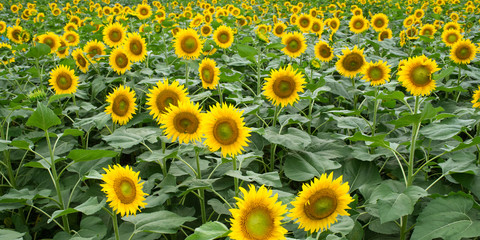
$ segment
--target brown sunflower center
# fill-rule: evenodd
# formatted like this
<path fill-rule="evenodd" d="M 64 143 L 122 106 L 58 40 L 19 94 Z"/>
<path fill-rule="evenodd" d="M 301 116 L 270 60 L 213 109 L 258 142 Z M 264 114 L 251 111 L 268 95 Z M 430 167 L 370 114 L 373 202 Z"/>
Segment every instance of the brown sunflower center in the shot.
<path fill-rule="evenodd" d="M 320 220 L 325 218 L 329 216 L 334 213 L 337 207 L 337 199 L 335 194 L 336 193 L 329 189 L 322 189 L 316 193 L 311 196 L 306 203 L 304 207 L 304 211 L 307 216 L 311 219 Z"/>
<path fill-rule="evenodd" d="M 226 43 L 230 40 L 230 36 L 229 36 L 228 32 L 221 32 L 218 36 L 218 41 L 222 43 Z"/>
<path fill-rule="evenodd" d="M 122 32 L 116 29 L 115 29 L 111 31 L 110 31 L 109 35 L 109 39 L 113 42 L 119 42 L 122 38 Z"/>
<path fill-rule="evenodd" d="M 85 67 L 87 65 L 87 61 L 85 59 L 82 55 L 78 55 L 76 58 L 77 62 L 81 67 Z"/>
<path fill-rule="evenodd" d="M 381 33 L 380 38 L 382 41 L 387 38 L 388 38 L 388 32 L 385 31 Z"/>
<path fill-rule="evenodd" d="M 364 25 L 364 22 L 362 20 L 359 20 L 355 21 L 353 25 L 355 29 L 362 29 Z"/>
<path fill-rule="evenodd" d="M 349 71 L 356 71 L 360 69 L 363 65 L 364 64 L 364 60 L 362 56 L 360 54 L 356 53 L 351 53 L 347 55 L 346 55 L 342 64 L 345 69 Z"/>
<path fill-rule="evenodd" d="M 75 41 L 75 36 L 71 35 L 68 35 L 67 37 L 67 41 L 71 43 Z"/>
<path fill-rule="evenodd" d="M 450 34 L 447 36 L 447 40 L 449 43 L 453 43 L 457 41 L 458 39 L 457 35 L 455 34 Z"/>
<path fill-rule="evenodd" d="M 320 31 L 321 27 L 318 23 L 314 23 L 312 26 L 312 30 L 315 32 L 316 32 Z"/>
<path fill-rule="evenodd" d="M 60 73 L 57 78 L 57 81 L 56 81 L 59 88 L 63 90 L 66 90 L 70 88 L 72 84 L 72 79 L 70 75 L 66 73 Z"/>
<path fill-rule="evenodd" d="M 455 53 L 456 57 L 462 60 L 464 59 L 468 59 L 470 57 L 472 53 L 468 46 L 462 46 L 457 49 L 456 49 Z"/>
<path fill-rule="evenodd" d="M 209 15 L 208 15 L 204 17 L 204 19 L 207 23 L 210 22 L 210 18 L 211 19 Z"/>
<path fill-rule="evenodd" d="M 283 32 L 283 27 L 279 26 L 278 25 L 275 29 L 275 33 L 278 34 L 282 34 Z"/>
<path fill-rule="evenodd" d="M 372 67 L 371 69 L 370 67 L 368 74 L 372 81 L 376 81 L 381 79 L 383 76 L 383 72 L 381 68 L 377 67 Z"/>
<path fill-rule="evenodd" d="M 177 106 L 179 97 L 178 96 L 175 92 L 169 90 L 165 90 L 163 91 L 157 95 L 156 101 L 156 105 L 158 109 L 159 112 L 163 114 L 170 105 L 171 104 L 175 106 Z"/>
<path fill-rule="evenodd" d="M 181 46 L 183 51 L 190 54 L 196 51 L 198 47 L 198 43 L 196 38 L 192 36 L 186 36 L 181 42 Z"/>
<path fill-rule="evenodd" d="M 332 53 L 330 48 L 328 46 L 324 45 L 323 45 L 321 46 L 320 47 L 319 52 L 320 56 L 324 58 L 328 58 L 330 57 Z"/>
<path fill-rule="evenodd" d="M 205 66 L 202 70 L 201 72 L 202 74 L 202 80 L 207 83 L 212 83 L 214 79 L 213 73 L 213 69 L 209 66 Z"/>
<path fill-rule="evenodd" d="M 93 46 L 88 49 L 88 53 L 89 57 L 93 58 L 94 57 L 101 52 L 101 49 L 100 48 L 96 46 Z"/>
<path fill-rule="evenodd" d="M 130 102 L 129 101 L 128 97 L 125 95 L 119 95 L 113 100 L 112 112 L 121 117 L 126 115 L 129 109 Z"/>
<path fill-rule="evenodd" d="M 288 42 L 287 47 L 288 51 L 291 52 L 296 52 L 300 50 L 300 43 L 297 39 L 293 38 L 295 39 L 292 39 Z"/>
<path fill-rule="evenodd" d="M 192 134 L 196 132 L 198 128 L 199 124 L 199 120 L 198 119 L 193 113 L 187 112 L 181 112 L 174 117 L 174 126 L 177 131 L 181 133 L 185 133 Z"/>
<path fill-rule="evenodd" d="M 135 200 L 136 196 L 136 190 L 135 183 L 129 178 L 125 177 L 121 177 L 121 178 L 115 180 L 114 182 L 114 186 L 113 186 L 116 196 L 120 201 L 121 203 L 125 204 L 129 204 L 133 202 Z"/>
<path fill-rule="evenodd" d="M 53 48 L 55 44 L 55 42 L 51 37 L 47 37 L 44 39 L 44 43 L 46 44 L 51 48 Z"/>
<path fill-rule="evenodd" d="M 287 98 L 291 96 L 295 90 L 296 85 L 294 79 L 288 76 L 284 76 L 279 79 L 276 80 L 273 85 L 273 91 L 275 95 L 281 98 Z"/>
<path fill-rule="evenodd" d="M 412 71 L 411 76 L 412 82 L 417 86 L 424 86 L 428 84 L 431 80 L 431 73 L 429 69 L 427 67 L 423 66 L 418 66 Z"/>
<path fill-rule="evenodd" d="M 208 27 L 203 27 L 202 29 L 202 33 L 205 34 L 209 34 L 210 32 L 210 28 Z"/>
<path fill-rule="evenodd" d="M 130 42 L 129 47 L 130 47 L 130 51 L 135 55 L 141 55 L 143 51 L 142 45 L 141 42 L 135 39 L 134 40 Z"/>
<path fill-rule="evenodd" d="M 336 29 L 337 27 L 337 22 L 333 21 L 330 23 L 331 28 Z"/>
<path fill-rule="evenodd" d="M 245 229 L 249 236 L 253 239 L 266 239 L 270 234 L 274 226 L 274 222 L 269 211 L 263 207 L 256 207 L 249 212 L 245 217 L 245 224 L 244 222 Z"/>
<path fill-rule="evenodd" d="M 221 119 L 217 120 L 215 124 L 213 130 L 214 128 L 213 134 L 216 141 L 223 145 L 229 145 L 235 143 L 239 135 L 239 130 L 236 123 L 233 119 L 229 118 L 224 118 L 226 119 Z"/>
<path fill-rule="evenodd" d="M 141 15 L 145 16 L 148 15 L 148 9 L 144 8 L 143 7 L 140 11 Z"/>
<path fill-rule="evenodd" d="M 432 35 L 432 31 L 430 29 L 426 29 L 425 31 L 424 29 L 424 35 Z"/>
<path fill-rule="evenodd" d="M 384 23 L 385 22 L 381 19 L 377 19 L 375 22 L 375 26 L 378 28 L 379 28 L 383 27 Z"/>
<path fill-rule="evenodd" d="M 116 65 L 120 68 L 125 68 L 128 64 L 128 59 L 127 55 L 123 53 L 120 53 L 115 56 L 115 61 Z"/>
<path fill-rule="evenodd" d="M 310 22 L 307 18 L 303 18 L 301 19 L 300 20 L 300 25 L 305 28 L 309 26 Z"/>

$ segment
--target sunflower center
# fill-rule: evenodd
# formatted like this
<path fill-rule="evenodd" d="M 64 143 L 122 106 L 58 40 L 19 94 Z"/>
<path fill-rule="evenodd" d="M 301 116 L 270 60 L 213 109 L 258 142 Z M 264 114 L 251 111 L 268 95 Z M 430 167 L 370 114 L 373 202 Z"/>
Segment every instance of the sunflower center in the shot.
<path fill-rule="evenodd" d="M 178 104 L 178 98 L 179 98 L 177 94 L 169 90 L 165 90 L 163 91 L 157 95 L 156 101 L 156 105 L 158 109 L 159 112 L 163 114 L 170 105 L 171 104 L 175 106 L 179 105 Z"/>
<path fill-rule="evenodd" d="M 209 67 L 204 67 L 203 71 L 202 69 L 202 74 L 203 76 L 202 80 L 207 83 L 211 83 L 213 82 L 213 78 L 212 71 Z"/>
<path fill-rule="evenodd" d="M 229 119 L 222 119 L 218 120 L 215 124 L 213 133 L 214 137 L 220 144 L 225 145 L 229 145 L 235 143 L 237 139 L 239 134 L 238 129 L 236 122 L 232 119 L 227 118 Z"/>
<path fill-rule="evenodd" d="M 136 189 L 135 184 L 130 178 L 122 177 L 120 178 L 115 180 L 113 188 L 114 188 L 116 196 L 117 196 L 121 203 L 125 204 L 129 204 L 133 202 L 135 200 L 136 196 Z"/>
<path fill-rule="evenodd" d="M 282 34 L 283 32 L 283 28 L 279 26 L 280 27 L 275 28 L 275 32 L 278 34 Z"/>
<path fill-rule="evenodd" d="M 50 38 L 45 38 L 44 43 L 46 44 L 51 48 L 55 47 L 54 46 L 54 40 Z"/>
<path fill-rule="evenodd" d="M 182 49 L 184 52 L 188 53 L 192 53 L 196 51 L 198 47 L 198 44 L 196 39 L 192 36 L 187 36 L 189 37 L 184 38 L 181 43 Z"/>
<path fill-rule="evenodd" d="M 125 68 L 128 64 L 128 57 L 123 53 L 118 53 L 120 54 L 116 55 L 115 60 L 116 65 L 120 68 Z"/>
<path fill-rule="evenodd" d="M 449 36 L 448 34 L 447 40 L 449 43 L 453 43 L 457 41 L 458 39 L 458 37 L 454 34 L 450 34 Z"/>
<path fill-rule="evenodd" d="M 388 38 L 388 33 L 386 32 L 382 32 L 380 36 L 380 39 L 383 40 L 386 38 Z"/>
<path fill-rule="evenodd" d="M 128 97 L 124 95 L 118 95 L 114 100 L 112 110 L 115 114 L 121 117 L 126 115 L 129 109 L 129 105 L 130 105 Z"/>
<path fill-rule="evenodd" d="M 67 37 L 67 41 L 70 42 L 74 42 L 75 41 L 75 37 L 72 35 L 68 35 Z"/>
<path fill-rule="evenodd" d="M 111 41 L 115 42 L 119 42 L 120 41 L 122 37 L 122 33 L 119 31 L 115 29 L 116 30 L 112 30 L 109 35 Z"/>
<path fill-rule="evenodd" d="M 336 29 L 337 27 L 337 23 L 335 22 L 331 22 L 330 24 L 331 28 Z"/>
<path fill-rule="evenodd" d="M 145 15 L 143 16 L 148 15 L 148 10 L 144 8 L 143 9 L 142 8 L 140 12 L 142 16 L 143 15 Z"/>
<path fill-rule="evenodd" d="M 382 78 L 383 77 L 383 73 L 381 69 L 378 67 L 374 67 L 370 69 L 369 74 L 370 77 L 372 81 L 376 81 Z"/>
<path fill-rule="evenodd" d="M 321 45 L 319 52 L 320 56 L 324 57 L 322 58 L 327 58 L 331 56 L 331 52 L 330 48 L 324 45 L 322 47 Z"/>
<path fill-rule="evenodd" d="M 309 24 L 309 20 L 304 18 L 305 19 L 301 19 L 300 21 L 300 25 L 305 28 L 306 26 L 307 28 Z"/>
<path fill-rule="evenodd" d="M 222 43 L 227 43 L 229 41 L 229 37 L 228 33 L 224 32 L 223 32 L 219 34 L 218 41 Z"/>
<path fill-rule="evenodd" d="M 209 34 L 210 33 L 210 29 L 208 27 L 204 27 L 203 26 L 202 31 L 204 34 Z"/>
<path fill-rule="evenodd" d="M 316 32 L 318 32 L 320 29 L 320 25 L 318 23 L 314 23 L 312 26 L 312 30 Z"/>
<path fill-rule="evenodd" d="M 130 48 L 131 52 L 135 55 L 141 55 L 142 53 L 142 48 L 140 42 L 136 40 L 135 40 L 131 42 L 130 43 Z"/>
<path fill-rule="evenodd" d="M 245 227 L 246 231 L 249 235 L 255 239 L 265 239 L 270 233 L 273 227 L 273 220 L 270 215 L 268 210 L 262 207 L 258 207 L 253 209 L 249 212 L 245 218 Z"/>
<path fill-rule="evenodd" d="M 415 85 L 420 86 L 424 86 L 428 84 L 431 80 L 431 75 L 430 71 L 427 67 L 423 66 L 419 66 L 412 71 L 412 80 Z"/>
<path fill-rule="evenodd" d="M 431 30 L 427 29 L 424 31 L 425 36 L 426 35 L 432 35 L 432 34 Z"/>
<path fill-rule="evenodd" d="M 464 59 L 466 59 L 470 57 L 471 53 L 469 48 L 465 46 L 461 46 L 463 47 L 458 48 L 455 52 L 456 57 L 463 60 Z"/>
<path fill-rule="evenodd" d="M 323 219 L 329 216 L 334 213 L 337 207 L 337 200 L 335 194 L 332 190 L 328 189 L 322 189 L 310 197 L 306 203 L 304 207 L 304 211 L 307 216 L 312 219 L 318 220 Z"/>
<path fill-rule="evenodd" d="M 78 55 L 76 59 L 78 64 L 82 67 L 85 67 L 87 63 L 83 56 L 82 55 Z"/>
<path fill-rule="evenodd" d="M 199 121 L 197 117 L 193 114 L 189 112 L 181 112 L 174 117 L 174 126 L 177 131 L 181 133 L 185 133 L 192 134 L 196 132 L 198 128 L 199 124 Z"/>
<path fill-rule="evenodd" d="M 354 28 L 356 29 L 360 29 L 363 28 L 364 24 L 363 21 L 359 20 L 360 21 L 356 21 L 354 24 Z"/>
<path fill-rule="evenodd" d="M 65 43 L 63 42 L 65 41 L 61 41 L 60 43 L 60 47 L 57 51 L 59 52 L 57 53 L 64 54 L 66 52 L 67 48 Z"/>
<path fill-rule="evenodd" d="M 275 94 L 276 95 L 281 98 L 286 98 L 290 97 L 293 93 L 296 87 L 294 79 L 290 78 L 292 77 L 285 76 L 285 77 L 279 79 L 274 82 L 273 87 L 273 91 Z"/>
<path fill-rule="evenodd" d="M 383 26 L 384 25 L 384 21 L 381 19 L 379 19 L 375 21 L 375 26 L 379 28 Z"/>
<path fill-rule="evenodd" d="M 60 89 L 65 90 L 66 90 L 70 88 L 72 84 L 72 80 L 70 76 L 69 75 L 65 73 L 61 73 L 57 78 L 57 84 Z"/>
<path fill-rule="evenodd" d="M 345 56 L 345 58 L 343 62 L 343 66 L 346 70 L 351 71 L 356 71 L 360 69 L 363 66 L 364 62 L 363 58 L 360 54 L 356 53 L 350 53 L 349 55 Z"/>
<path fill-rule="evenodd" d="M 299 40 L 293 39 L 288 43 L 287 47 L 290 52 L 294 52 L 299 51 L 300 47 L 298 46 L 300 45 L 298 41 Z"/>
<path fill-rule="evenodd" d="M 99 49 L 98 49 L 95 47 L 91 47 L 89 50 L 89 57 L 93 58 L 95 56 L 100 52 Z"/>

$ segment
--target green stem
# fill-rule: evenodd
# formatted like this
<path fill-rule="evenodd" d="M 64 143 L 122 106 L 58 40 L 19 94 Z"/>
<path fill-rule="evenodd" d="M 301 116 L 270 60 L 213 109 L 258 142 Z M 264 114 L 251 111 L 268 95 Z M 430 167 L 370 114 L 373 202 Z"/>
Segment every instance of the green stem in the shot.
<path fill-rule="evenodd" d="M 457 82 L 457 86 L 460 87 L 461 81 L 461 67 L 462 66 L 458 65 L 458 73 Z M 461 94 L 461 93 L 460 89 L 457 94 L 456 101 L 457 103 L 459 99 L 459 98 Z"/>
<path fill-rule="evenodd" d="M 200 197 L 199 199 L 200 203 L 202 219 L 202 223 L 206 223 L 207 220 L 206 219 L 205 200 L 205 191 L 204 189 L 200 189 L 199 188 L 198 193 Z M 195 149 L 195 153 L 197 169 L 197 179 L 202 179 L 201 169 L 199 159 L 199 151 L 196 147 Z"/>
<path fill-rule="evenodd" d="M 116 214 L 112 212 L 105 208 L 104 208 L 110 215 L 112 219 L 113 223 L 114 232 L 115 234 L 115 238 L 116 240 L 120 240 L 119 230 L 117 216 Z"/>
<path fill-rule="evenodd" d="M 379 100 L 377 99 L 378 95 L 378 88 L 377 86 L 375 93 L 375 100 L 373 117 L 372 132 L 372 137 L 375 136 L 376 128 L 377 117 L 377 113 L 379 105 Z"/>
<path fill-rule="evenodd" d="M 220 104 L 223 106 L 223 92 L 221 88 L 221 83 L 218 83 L 218 90 L 217 88 L 219 95 Z"/>
<path fill-rule="evenodd" d="M 189 74 L 188 61 L 186 61 L 185 64 L 185 86 L 188 92 L 188 87 L 189 85 L 188 80 Z"/>
<path fill-rule="evenodd" d="M 234 178 L 234 183 L 235 193 L 235 197 L 238 197 L 238 190 L 239 192 L 238 184 L 238 180 L 235 176 Z M 237 169 L 237 165 L 236 161 L 237 161 L 235 157 L 232 157 L 233 169 L 235 172 Z"/>
<path fill-rule="evenodd" d="M 274 171 L 275 163 L 275 158 L 276 144 L 271 144 L 270 164 L 270 171 Z M 275 106 L 274 116 L 272 124 L 273 128 L 274 127 L 276 126 L 277 118 L 279 110 L 278 111 L 278 106 Z"/>
<path fill-rule="evenodd" d="M 354 103 L 354 109 L 352 110 L 356 111 L 357 109 L 357 101 L 358 101 L 357 97 L 358 97 L 355 92 L 356 91 L 355 78 L 353 77 L 352 76 L 351 81 L 353 89 L 354 101 L 353 105 Z"/>
<path fill-rule="evenodd" d="M 75 95 L 75 93 L 73 93 L 72 99 L 75 107 L 77 107 Z M 77 119 L 79 117 L 79 113 L 78 109 L 75 110 L 76 116 Z"/>
<path fill-rule="evenodd" d="M 42 89 L 46 88 L 43 86 L 43 82 L 42 73 L 43 68 L 44 67 L 40 68 L 39 63 L 39 59 L 37 58 L 35 58 L 35 62 L 37 70 L 39 75 L 40 85 Z"/>

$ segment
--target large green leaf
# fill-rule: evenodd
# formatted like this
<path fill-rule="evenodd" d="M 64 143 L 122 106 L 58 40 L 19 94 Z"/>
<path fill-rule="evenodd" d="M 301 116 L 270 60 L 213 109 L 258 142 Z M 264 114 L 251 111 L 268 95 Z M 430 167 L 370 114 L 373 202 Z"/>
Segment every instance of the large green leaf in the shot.
<path fill-rule="evenodd" d="M 54 112 L 42 103 L 38 101 L 37 108 L 30 117 L 26 123 L 27 126 L 37 127 L 45 131 L 46 130 L 51 127 L 57 125 L 61 124 L 61 121 Z"/>
<path fill-rule="evenodd" d="M 443 120 L 440 122 L 435 122 L 423 127 L 420 131 L 421 134 L 430 139 L 435 140 L 444 140 L 449 139 L 458 134 L 462 129 L 464 127 L 475 123 L 475 120 L 471 119 L 467 120 L 464 120 L 456 118 L 449 118 Z"/>
<path fill-rule="evenodd" d="M 67 156 L 69 158 L 75 161 L 75 162 L 79 162 L 95 160 L 106 157 L 111 158 L 117 156 L 118 154 L 117 152 L 108 150 L 90 150 L 80 149 L 76 149 L 71 151 L 70 152 Z"/>
<path fill-rule="evenodd" d="M 224 237 L 226 237 L 229 232 L 229 230 L 223 223 L 215 221 L 216 222 L 208 222 L 197 228 L 195 230 L 194 234 L 191 235 L 186 238 L 186 240 L 210 240 L 219 238 Z"/>
<path fill-rule="evenodd" d="M 157 137 L 161 136 L 161 130 L 157 128 L 150 127 L 136 128 L 127 128 L 123 127 L 118 129 L 110 135 L 102 137 L 111 146 L 117 148 L 129 148 L 136 145 L 141 143 L 143 141 L 147 140 L 152 143 L 155 143 Z"/>
<path fill-rule="evenodd" d="M 24 233 L 20 233 L 12 230 L 6 229 L 0 229 L 0 239 L 17 240 L 17 239 L 19 240 L 23 239 L 22 237 L 26 234 Z"/>
<path fill-rule="evenodd" d="M 158 211 L 150 213 L 140 213 L 135 216 L 131 216 L 122 218 L 124 221 L 132 223 L 137 227 L 137 231 L 141 231 L 155 233 L 168 234 L 172 234 L 176 233 L 182 224 L 195 220 L 197 218 L 191 217 L 184 217 L 180 216 L 175 213 L 168 211 L 162 211 Z"/>
<path fill-rule="evenodd" d="M 253 47 L 246 45 L 238 44 L 236 47 L 239 55 L 242 57 L 243 57 L 254 63 L 256 62 L 255 57 L 256 53 L 257 55 L 257 50 Z"/>
<path fill-rule="evenodd" d="M 266 128 L 263 137 L 267 139 L 269 142 L 283 146 L 289 149 L 296 150 L 303 150 L 311 143 L 311 139 L 309 134 L 304 131 L 297 129 L 292 127 L 287 130 L 287 133 L 283 134 L 279 134 L 277 128 L 273 128 L 269 127 L 270 128 Z"/>
<path fill-rule="evenodd" d="M 302 151 L 287 155 L 284 167 L 284 171 L 286 176 L 290 179 L 297 181 L 306 181 L 319 176 L 329 170 L 337 169 L 341 167 L 341 166 L 338 162 L 323 158 L 316 154 L 311 152 Z"/>
<path fill-rule="evenodd" d="M 30 48 L 26 55 L 28 57 L 39 58 L 43 56 L 48 55 L 51 51 L 50 47 L 47 45 L 42 43 L 38 43 L 38 41 L 35 45 Z"/>

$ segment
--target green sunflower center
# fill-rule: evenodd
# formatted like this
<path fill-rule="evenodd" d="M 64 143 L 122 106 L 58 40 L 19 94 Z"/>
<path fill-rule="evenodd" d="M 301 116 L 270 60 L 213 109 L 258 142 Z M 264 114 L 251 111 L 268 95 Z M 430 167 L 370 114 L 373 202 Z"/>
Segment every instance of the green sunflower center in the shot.
<path fill-rule="evenodd" d="M 187 112 L 181 112 L 174 117 L 174 126 L 176 130 L 180 133 L 185 133 L 192 134 L 196 132 L 198 128 L 199 124 L 199 120 L 198 119 L 193 113 Z"/>
<path fill-rule="evenodd" d="M 470 49 L 466 46 L 461 46 L 463 47 L 458 48 L 455 52 L 456 57 L 462 60 L 464 59 L 468 59 L 470 57 L 471 53 Z"/>
<path fill-rule="evenodd" d="M 423 66 L 419 66 L 412 71 L 412 75 L 411 77 L 414 84 L 418 86 L 423 86 L 428 84 L 431 80 L 431 73 L 429 69 L 427 67 Z"/>
<path fill-rule="evenodd" d="M 381 19 L 379 19 L 375 21 L 375 26 L 379 28 L 382 27 L 383 27 L 384 23 L 385 22 Z"/>
<path fill-rule="evenodd" d="M 159 112 L 161 113 L 165 113 L 167 108 L 171 105 L 169 104 L 175 105 L 173 106 L 178 106 L 178 99 L 179 99 L 178 95 L 174 92 L 170 90 L 164 90 L 157 95 L 156 102 L 156 106 Z"/>
<path fill-rule="evenodd" d="M 114 42 L 119 42 L 122 38 L 122 33 L 118 30 L 114 29 L 116 30 L 112 30 L 109 35 L 110 36 L 110 40 Z"/>
<path fill-rule="evenodd" d="M 448 34 L 447 40 L 449 43 L 453 43 L 457 41 L 458 39 L 458 37 L 454 34 L 450 34 L 449 36 Z"/>
<path fill-rule="evenodd" d="M 57 78 L 57 84 L 60 89 L 65 90 L 69 89 L 70 88 L 72 84 L 72 80 L 70 76 L 66 73 L 61 73 Z"/>
<path fill-rule="evenodd" d="M 239 130 L 236 123 L 233 119 L 227 118 L 229 119 L 223 119 L 217 120 L 217 121 L 214 126 L 214 130 L 213 133 L 214 137 L 217 141 L 218 142 L 223 145 L 229 145 L 235 143 L 237 139 L 239 134 Z"/>
<path fill-rule="evenodd" d="M 93 58 L 95 56 L 99 53 L 99 49 L 98 51 L 96 47 L 91 47 L 89 50 L 89 57 Z"/>
<path fill-rule="evenodd" d="M 135 200 L 136 194 L 136 189 L 135 184 L 132 180 L 132 179 L 124 177 L 115 180 L 114 185 L 113 187 L 117 198 L 119 199 L 121 203 L 125 204 L 129 204 L 133 202 Z"/>
<path fill-rule="evenodd" d="M 369 74 L 370 77 L 372 81 L 375 81 L 381 79 L 383 76 L 383 71 L 378 67 L 374 67 L 370 69 Z"/>
<path fill-rule="evenodd" d="M 296 85 L 294 79 L 288 76 L 286 76 L 276 80 L 273 85 L 273 91 L 275 95 L 281 98 L 287 98 L 291 96 L 294 93 Z"/>
<path fill-rule="evenodd" d="M 310 197 L 306 203 L 305 202 L 304 211 L 309 218 L 317 220 L 323 219 L 329 216 L 334 213 L 337 207 L 337 199 L 334 192 L 329 189 L 322 189 Z"/>
<path fill-rule="evenodd" d="M 424 32 L 424 35 L 432 35 L 432 31 L 430 29 L 426 29 Z"/>
<path fill-rule="evenodd" d="M 223 32 L 219 34 L 218 41 L 222 43 L 227 43 L 229 41 L 229 37 L 228 33 L 224 32 Z"/>
<path fill-rule="evenodd" d="M 129 109 L 129 105 L 130 105 L 128 97 L 124 95 L 119 95 L 113 100 L 112 112 L 121 117 L 126 115 Z"/>
<path fill-rule="evenodd" d="M 364 24 L 363 21 L 359 20 L 354 22 L 354 27 L 355 29 L 359 29 L 363 28 Z"/>
<path fill-rule="evenodd" d="M 305 28 L 306 27 L 308 27 L 309 23 L 310 23 L 308 19 L 304 18 L 300 20 L 300 25 Z"/>
<path fill-rule="evenodd" d="M 300 44 L 298 40 L 297 39 L 293 39 L 288 43 L 287 48 L 290 52 L 296 52 L 300 50 Z"/>
<path fill-rule="evenodd" d="M 283 27 L 279 26 L 275 28 L 275 32 L 280 35 L 281 34 L 283 33 Z"/>
<path fill-rule="evenodd" d="M 267 209 L 262 208 L 258 207 L 251 210 L 245 218 L 245 224 L 246 232 L 255 239 L 263 239 L 267 237 L 270 233 L 273 227 L 273 220 L 270 215 Z"/>
<path fill-rule="evenodd" d="M 146 8 L 142 8 L 140 12 L 142 13 L 140 14 L 144 16 L 148 15 L 148 10 Z"/>
<path fill-rule="evenodd" d="M 48 37 L 49 38 L 45 38 L 44 43 L 46 44 L 51 48 L 55 47 L 54 46 L 54 40 Z"/>
<path fill-rule="evenodd" d="M 130 47 L 130 51 L 135 55 L 141 55 L 142 53 L 142 49 L 143 51 L 141 44 L 138 40 L 135 40 L 131 41 L 129 45 Z"/>
<path fill-rule="evenodd" d="M 127 55 L 123 53 L 118 53 L 120 54 L 116 55 L 115 60 L 116 65 L 120 68 L 125 68 L 128 64 L 128 59 Z"/>
<path fill-rule="evenodd" d="M 67 37 L 67 41 L 70 42 L 74 42 L 75 41 L 75 37 L 72 35 L 68 35 Z"/>
<path fill-rule="evenodd" d="M 207 83 L 211 83 L 213 82 L 213 78 L 212 71 L 209 67 L 204 67 L 202 71 L 203 78 L 202 79 L 203 81 Z"/>
<path fill-rule="evenodd" d="M 187 53 L 192 53 L 196 51 L 198 47 L 197 39 L 194 38 L 196 37 L 190 36 L 186 36 L 188 37 L 184 38 L 182 42 L 181 41 L 182 50 Z"/>
<path fill-rule="evenodd" d="M 318 23 L 314 23 L 312 26 L 312 30 L 316 32 L 320 31 L 321 28 L 319 24 Z"/>

